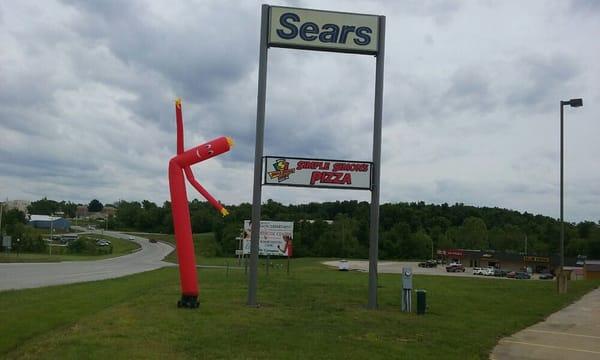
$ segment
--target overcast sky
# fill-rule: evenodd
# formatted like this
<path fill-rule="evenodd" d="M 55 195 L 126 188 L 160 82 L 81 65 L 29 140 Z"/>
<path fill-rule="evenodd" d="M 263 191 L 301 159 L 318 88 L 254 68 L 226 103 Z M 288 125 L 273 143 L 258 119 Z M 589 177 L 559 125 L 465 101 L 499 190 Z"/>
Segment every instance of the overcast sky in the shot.
<path fill-rule="evenodd" d="M 43 197 L 87 203 L 95 197 L 104 203 L 148 199 L 160 204 L 168 199 L 167 163 L 175 153 L 174 98 L 182 97 L 187 148 L 222 135 L 232 136 L 237 144 L 233 151 L 193 167 L 197 180 L 226 205 L 251 202 L 256 110 L 260 1 L 0 1 L 0 198 L 36 200 Z M 387 20 L 383 123 L 381 202 L 419 201 L 501 207 L 559 217 L 559 101 L 582 96 L 583 108 L 565 108 L 565 215 L 568 220 L 600 220 L 600 121 L 598 109 L 600 102 L 600 1 L 294 1 L 273 4 L 385 15 Z M 282 49 L 269 49 L 265 155 L 371 160 L 375 59 L 371 56 Z M 286 203 L 351 199 L 370 200 L 369 191 L 263 187 L 263 198 Z M 189 187 L 190 199 L 200 196 Z"/>

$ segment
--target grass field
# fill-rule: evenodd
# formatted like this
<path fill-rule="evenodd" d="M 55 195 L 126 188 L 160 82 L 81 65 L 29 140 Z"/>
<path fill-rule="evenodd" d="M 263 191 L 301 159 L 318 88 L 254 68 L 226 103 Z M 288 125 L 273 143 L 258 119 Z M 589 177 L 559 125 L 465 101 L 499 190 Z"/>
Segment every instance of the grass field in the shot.
<path fill-rule="evenodd" d="M 211 233 L 203 233 L 193 234 L 194 248 L 197 257 L 202 258 L 206 257 L 210 258 L 215 256 L 217 252 L 217 244 L 214 237 L 214 233 L 210 232 Z M 169 243 L 175 246 L 175 240 L 174 235 L 170 234 L 142 233 L 131 233 L 131 234 L 140 236 L 146 238 Z M 164 260 L 174 263 L 178 262 L 176 251 L 172 251 Z"/>
<path fill-rule="evenodd" d="M 599 282 L 583 281 L 573 282 L 570 293 L 564 296 L 555 295 L 553 282 L 531 281 L 498 281 L 490 279 L 415 276 L 415 287 L 427 289 L 429 312 L 424 317 L 400 312 L 400 280 L 398 275 L 380 275 L 379 311 L 366 310 L 367 274 L 354 272 L 342 273 L 323 266 L 316 259 L 297 259 L 292 262 L 292 274 L 286 275 L 285 266 L 275 266 L 267 278 L 262 267 L 259 285 L 260 308 L 246 307 L 246 277 L 243 270 L 199 269 L 201 289 L 200 308 L 196 310 L 178 309 L 175 305 L 180 295 L 177 268 L 168 268 L 112 280 L 28 290 L 0 292 L 0 358 L 77 359 L 81 358 L 142 359 L 359 359 L 392 358 L 415 359 L 485 359 L 498 339 L 540 320 L 597 286 Z M 211 259 L 213 264 L 231 263 L 234 259 Z"/>
<path fill-rule="evenodd" d="M 111 254 L 101 255 L 58 254 L 57 253 L 57 248 L 53 249 L 54 254 L 50 255 L 49 253 L 18 253 L 14 251 L 9 254 L 5 253 L 0 253 L 0 263 L 13 262 L 49 262 L 72 261 L 97 260 L 124 255 L 140 248 L 140 246 L 136 243 L 126 240 L 105 235 L 93 234 L 88 237 L 110 240 L 113 247 L 113 251 Z M 64 251 L 62 247 L 60 250 Z"/>

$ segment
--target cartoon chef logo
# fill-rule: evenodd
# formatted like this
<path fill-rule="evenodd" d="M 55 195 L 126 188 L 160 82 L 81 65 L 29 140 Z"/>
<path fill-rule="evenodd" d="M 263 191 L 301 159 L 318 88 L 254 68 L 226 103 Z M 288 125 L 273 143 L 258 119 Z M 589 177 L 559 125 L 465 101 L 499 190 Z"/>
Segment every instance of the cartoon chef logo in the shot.
<path fill-rule="evenodd" d="M 275 171 L 268 172 L 270 179 L 277 179 L 279 183 L 289 179 L 289 175 L 295 172 L 295 169 L 289 169 L 289 163 L 284 159 L 277 159 L 273 164 Z"/>

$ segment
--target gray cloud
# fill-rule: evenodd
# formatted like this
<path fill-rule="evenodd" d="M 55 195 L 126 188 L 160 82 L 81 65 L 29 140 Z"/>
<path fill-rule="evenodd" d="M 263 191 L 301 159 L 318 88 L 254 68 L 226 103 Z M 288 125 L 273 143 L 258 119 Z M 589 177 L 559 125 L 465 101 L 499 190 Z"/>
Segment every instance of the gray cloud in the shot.
<path fill-rule="evenodd" d="M 508 106 L 521 106 L 530 109 L 540 109 L 549 106 L 550 103 L 555 103 L 558 95 L 562 89 L 569 85 L 569 82 L 576 78 L 580 73 L 579 67 L 573 59 L 564 55 L 556 55 L 544 57 L 540 56 L 531 55 L 520 58 L 516 63 L 514 67 L 518 72 L 520 76 L 519 83 L 511 93 L 507 97 L 506 102 Z"/>
<path fill-rule="evenodd" d="M 35 1 L 0 4 L 0 169 L 0 198 L 55 198 L 86 202 L 95 196 L 108 203 L 118 199 L 137 200 L 148 198 L 161 204 L 167 197 L 166 164 L 175 151 L 174 97 L 183 97 L 187 147 L 224 135 L 233 136 L 237 145 L 231 152 L 194 167 L 199 180 L 225 203 L 250 202 L 255 126 L 260 2 L 231 3 L 215 1 L 165 3 L 133 1 L 47 1 L 42 9 Z M 553 6 L 538 3 L 431 1 L 330 2 L 326 8 L 386 15 L 388 23 L 384 109 L 382 201 L 430 201 L 507 207 L 556 216 L 557 162 L 557 100 L 570 96 L 584 96 L 585 106 L 573 113 L 568 135 L 578 143 L 569 143 L 570 216 L 579 219 L 600 217 L 593 201 L 599 173 L 589 166 L 597 157 L 597 147 L 589 134 L 599 133 L 594 102 L 600 101 L 598 48 L 591 46 L 600 27 L 595 4 L 583 1 Z M 271 48 L 269 56 L 265 154 L 370 160 L 372 148 L 374 57 Z M 264 195 L 285 202 L 296 202 L 347 199 L 369 200 L 368 192 L 268 189 Z M 323 5 L 311 0 L 286 3 L 316 9 Z M 571 17 L 564 14 L 565 7 L 580 15 Z"/>

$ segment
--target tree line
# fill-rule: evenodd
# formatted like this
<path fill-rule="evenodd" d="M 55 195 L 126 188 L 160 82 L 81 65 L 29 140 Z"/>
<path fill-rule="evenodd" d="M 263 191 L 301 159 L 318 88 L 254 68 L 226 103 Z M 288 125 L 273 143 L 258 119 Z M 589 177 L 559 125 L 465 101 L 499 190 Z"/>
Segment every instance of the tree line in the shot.
<path fill-rule="evenodd" d="M 423 202 L 409 203 L 387 203 L 380 206 L 380 259 L 429 259 L 437 249 L 454 248 L 496 250 L 543 256 L 559 253 L 560 222 L 550 217 L 500 208 L 478 207 L 461 204 L 427 204 Z M 262 207 L 262 220 L 294 221 L 294 256 L 311 256 L 368 258 L 369 220 L 369 206 L 368 202 L 342 201 L 293 205 L 285 205 L 269 199 Z M 194 199 L 189 205 L 193 233 L 214 232 L 219 255 L 232 255 L 238 245 L 236 238 L 241 235 L 243 221 L 251 218 L 251 204 L 245 203 L 227 206 L 231 214 L 223 219 L 208 203 Z M 108 227 L 112 229 L 173 234 L 170 202 L 164 202 L 161 206 L 144 199 L 144 201 L 120 201 L 111 206 L 118 208 L 114 217 L 109 219 Z M 586 255 L 591 258 L 600 258 L 600 223 L 585 221 L 577 223 L 565 223 L 565 251 L 567 256 Z M 55 202 L 66 215 L 72 202 Z M 32 202 L 31 209 L 40 206 L 38 202 Z M 43 199 L 39 201 L 47 204 L 51 200 Z"/>

